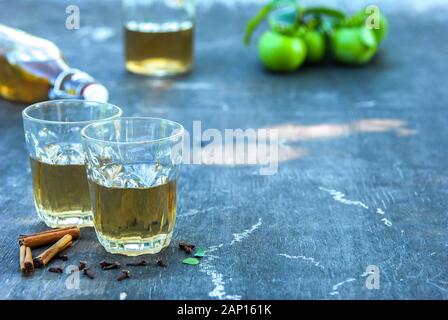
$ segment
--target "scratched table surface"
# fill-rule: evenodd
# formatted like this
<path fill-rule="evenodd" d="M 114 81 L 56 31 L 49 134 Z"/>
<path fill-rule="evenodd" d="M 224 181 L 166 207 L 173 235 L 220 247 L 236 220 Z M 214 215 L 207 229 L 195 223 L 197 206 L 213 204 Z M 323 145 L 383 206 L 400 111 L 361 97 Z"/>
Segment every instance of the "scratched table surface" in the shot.
<path fill-rule="evenodd" d="M 251 128 L 277 128 L 280 136 L 278 172 L 272 175 L 260 175 L 260 166 L 183 165 L 179 187 L 178 215 L 173 242 L 161 255 L 169 265 L 167 269 L 153 266 L 131 268 L 132 278 L 117 283 L 118 270 L 101 271 L 98 264 L 102 260 L 118 261 L 123 264 L 140 259 L 110 255 L 100 246 L 92 229 L 83 229 L 81 239 L 69 250 L 69 261 L 51 263 L 66 268 L 86 259 L 96 276 L 93 281 L 81 275 L 79 286 L 67 284 L 69 275 L 39 270 L 30 278 L 23 278 L 18 270 L 17 235 L 47 229 L 37 218 L 33 204 L 30 173 L 21 119 L 22 105 L 0 100 L 0 213 L 1 217 L 0 248 L 0 299 L 424 299 L 448 299 L 448 168 L 448 124 L 446 83 L 448 47 L 446 37 L 448 6 L 439 1 L 381 1 L 391 22 L 391 34 L 372 63 L 362 68 L 351 68 L 333 65 L 303 69 L 291 75 L 270 75 L 259 66 L 254 46 L 245 49 L 241 40 L 245 22 L 261 4 L 211 1 L 202 1 L 198 8 L 194 72 L 178 79 L 153 80 L 124 72 L 120 4 L 116 1 L 1 1 L 0 22 L 46 37 L 59 45 L 70 64 L 92 74 L 111 90 L 111 102 L 122 107 L 126 115 L 155 116 L 179 121 L 191 132 L 194 120 L 201 121 L 202 129 Z M 208 249 L 199 266 L 188 266 L 180 263 L 185 256 L 176 246 L 181 239 Z M 66 30 L 65 6 L 76 3 L 80 9 L 82 27 L 78 30 Z M 369 289 L 366 283 L 375 274 L 379 289 Z M 347 0 L 344 7 L 351 10 L 361 7 L 363 0 L 355 4 Z M 406 2 L 406 11 L 399 7 Z"/>

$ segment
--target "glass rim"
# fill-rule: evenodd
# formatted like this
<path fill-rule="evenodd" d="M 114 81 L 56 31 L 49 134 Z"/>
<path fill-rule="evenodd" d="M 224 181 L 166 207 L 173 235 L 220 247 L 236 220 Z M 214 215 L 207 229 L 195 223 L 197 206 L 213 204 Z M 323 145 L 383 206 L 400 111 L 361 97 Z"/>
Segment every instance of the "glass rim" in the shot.
<path fill-rule="evenodd" d="M 38 123 L 47 124 L 73 125 L 80 124 L 89 124 L 95 121 L 105 121 L 115 119 L 121 117 L 123 112 L 121 108 L 113 104 L 106 102 L 101 102 L 89 100 L 77 99 L 58 99 L 56 100 L 50 100 L 38 102 L 28 106 L 22 112 L 22 117 L 27 120 Z M 58 102 L 65 103 L 70 102 L 87 104 L 100 105 L 106 105 L 110 106 L 114 108 L 118 111 L 116 115 L 111 116 L 101 119 L 97 119 L 74 121 L 63 121 L 40 119 L 32 116 L 28 114 L 31 110 L 38 108 L 40 106 L 44 106 L 48 107 L 52 103 L 56 103 Z"/>
<path fill-rule="evenodd" d="M 104 144 L 121 145 L 134 145 L 156 143 L 161 142 L 167 140 L 171 140 L 178 137 L 183 135 L 185 130 L 183 126 L 179 123 L 175 121 L 163 118 L 153 117 L 146 117 L 136 116 L 134 117 L 121 117 L 114 119 L 108 119 L 96 121 L 85 126 L 81 131 L 81 136 L 83 140 L 87 140 L 96 142 Z M 112 141 L 96 138 L 91 137 L 85 133 L 91 127 L 107 124 L 116 121 L 120 121 L 122 120 L 156 120 L 162 122 L 162 121 L 170 123 L 172 125 L 176 126 L 180 129 L 175 133 L 162 138 L 154 139 L 147 139 L 140 141 L 122 142 Z"/>

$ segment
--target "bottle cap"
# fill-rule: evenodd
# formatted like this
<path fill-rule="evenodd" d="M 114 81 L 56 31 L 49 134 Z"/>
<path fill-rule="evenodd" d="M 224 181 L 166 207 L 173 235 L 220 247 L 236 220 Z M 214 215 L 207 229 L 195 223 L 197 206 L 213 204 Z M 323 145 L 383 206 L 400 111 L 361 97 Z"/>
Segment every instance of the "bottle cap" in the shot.
<path fill-rule="evenodd" d="M 107 102 L 109 97 L 109 94 L 107 88 L 101 84 L 97 83 L 92 83 L 85 86 L 81 92 L 82 97 L 86 100 L 100 102 Z"/>
<path fill-rule="evenodd" d="M 49 95 L 50 99 L 82 99 L 99 102 L 107 102 L 109 95 L 107 88 L 101 84 L 95 81 L 95 79 L 88 74 L 77 69 L 70 68 L 63 71 L 57 76 L 52 89 L 50 89 Z"/>

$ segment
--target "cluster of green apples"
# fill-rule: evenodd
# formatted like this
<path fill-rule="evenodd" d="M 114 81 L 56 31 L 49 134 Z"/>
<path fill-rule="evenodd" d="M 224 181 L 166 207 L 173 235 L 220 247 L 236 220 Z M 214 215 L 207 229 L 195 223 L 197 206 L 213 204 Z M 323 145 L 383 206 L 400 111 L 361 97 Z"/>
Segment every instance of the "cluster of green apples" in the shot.
<path fill-rule="evenodd" d="M 376 54 L 381 43 L 387 35 L 389 28 L 389 24 L 386 18 L 377 7 L 371 7 L 364 8 L 354 15 L 350 16 L 339 10 L 325 7 L 316 7 L 308 8 L 300 7 L 295 0 L 273 0 L 259 11 L 257 15 L 248 22 L 244 42 L 249 45 L 251 36 L 258 25 L 267 18 L 269 22 L 270 30 L 263 33 L 258 41 L 258 54 L 261 62 L 269 70 L 277 72 L 290 72 L 296 70 L 304 63 L 317 64 L 329 59 L 345 64 L 360 65 L 368 63 Z"/>

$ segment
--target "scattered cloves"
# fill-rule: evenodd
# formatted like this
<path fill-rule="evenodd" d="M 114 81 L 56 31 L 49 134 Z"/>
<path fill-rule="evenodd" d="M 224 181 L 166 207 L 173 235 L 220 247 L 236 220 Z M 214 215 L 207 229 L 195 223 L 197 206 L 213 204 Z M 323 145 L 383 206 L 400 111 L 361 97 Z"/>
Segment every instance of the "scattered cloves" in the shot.
<path fill-rule="evenodd" d="M 103 270 L 107 270 L 116 269 L 120 268 L 120 263 L 116 262 L 112 262 L 102 261 L 101 260 L 100 265 Z"/>
<path fill-rule="evenodd" d="M 58 273 L 63 273 L 63 269 L 60 267 L 52 267 L 48 269 L 49 272 Z"/>
<path fill-rule="evenodd" d="M 193 251 L 195 247 L 195 245 L 184 242 L 180 242 L 179 244 L 179 248 L 184 251 L 188 254 L 191 254 Z"/>
<path fill-rule="evenodd" d="M 140 261 L 135 263 L 127 263 L 126 266 L 146 266 L 148 265 L 147 261 L 143 260 Z"/>
<path fill-rule="evenodd" d="M 127 270 L 121 270 L 122 274 L 117 278 L 117 281 L 121 281 L 127 278 L 130 278 L 130 272 Z"/>
<path fill-rule="evenodd" d="M 68 260 L 68 256 L 69 255 L 65 254 L 60 255 L 62 254 L 58 255 L 54 258 L 64 261 L 67 261 Z"/>
<path fill-rule="evenodd" d="M 92 272 L 88 267 L 84 267 L 83 270 L 84 276 L 85 274 L 88 278 L 93 279 L 95 278 L 93 273 Z"/>
<path fill-rule="evenodd" d="M 166 262 L 161 259 L 163 258 L 158 257 L 156 260 L 156 265 L 160 266 L 161 267 L 166 267 L 168 266 Z"/>
<path fill-rule="evenodd" d="M 88 265 L 86 261 L 80 261 L 79 263 L 79 267 L 78 267 L 80 271 L 86 269 L 84 268 L 88 268 Z"/>

